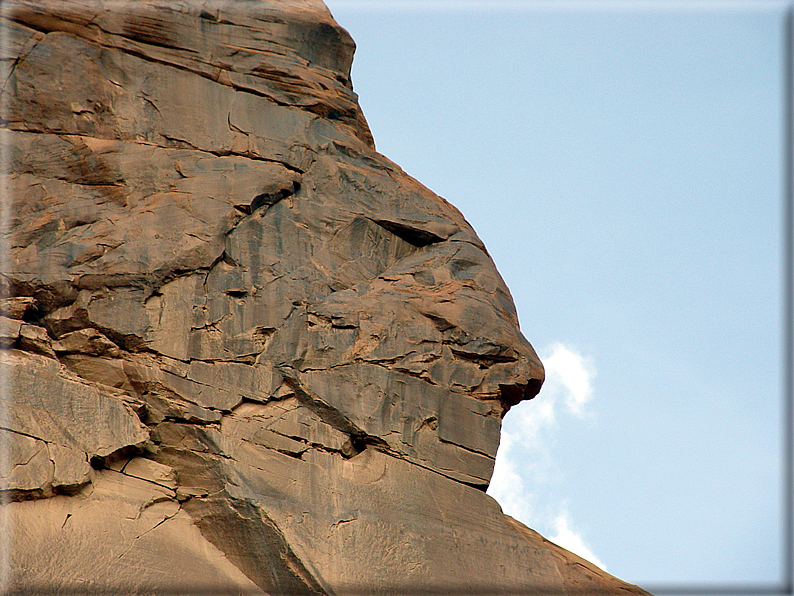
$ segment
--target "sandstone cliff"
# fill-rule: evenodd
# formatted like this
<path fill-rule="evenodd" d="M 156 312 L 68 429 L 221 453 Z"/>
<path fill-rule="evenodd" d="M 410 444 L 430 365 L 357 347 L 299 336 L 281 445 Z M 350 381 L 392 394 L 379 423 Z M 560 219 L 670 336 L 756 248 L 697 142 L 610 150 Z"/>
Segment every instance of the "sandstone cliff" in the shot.
<path fill-rule="evenodd" d="M 1 372 L 5 391 L 1 421 L 6 587 L 11 593 L 228 594 L 469 593 L 642 594 L 504 515 L 485 491 L 493 469 L 501 418 L 512 405 L 537 394 L 543 379 L 543 365 L 520 332 L 512 299 L 480 240 L 459 212 L 377 153 L 349 77 L 354 44 L 320 0 L 157 1 L 7 0 L 2 15 L 3 226 Z"/>

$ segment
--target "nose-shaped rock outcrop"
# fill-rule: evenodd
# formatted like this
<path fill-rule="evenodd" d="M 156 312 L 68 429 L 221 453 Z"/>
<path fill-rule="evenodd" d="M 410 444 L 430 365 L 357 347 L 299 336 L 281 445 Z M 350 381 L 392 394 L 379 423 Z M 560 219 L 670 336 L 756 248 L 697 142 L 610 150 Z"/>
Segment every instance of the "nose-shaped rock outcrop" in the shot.
<path fill-rule="evenodd" d="M 164 590 L 231 590 L 241 593 L 402 593 L 426 590 L 634 590 L 507 518 L 485 492 L 493 470 L 501 419 L 511 406 L 539 392 L 544 367 L 520 330 L 511 296 L 478 237 L 458 211 L 376 152 L 349 79 L 354 43 L 319 0 L 105 3 L 11 0 L 3 3 L 2 120 L 9 174 L 4 181 L 8 203 L 0 343 L 5 386 L 3 492 L 10 535 L 11 589 L 117 589 L 131 593 Z"/>

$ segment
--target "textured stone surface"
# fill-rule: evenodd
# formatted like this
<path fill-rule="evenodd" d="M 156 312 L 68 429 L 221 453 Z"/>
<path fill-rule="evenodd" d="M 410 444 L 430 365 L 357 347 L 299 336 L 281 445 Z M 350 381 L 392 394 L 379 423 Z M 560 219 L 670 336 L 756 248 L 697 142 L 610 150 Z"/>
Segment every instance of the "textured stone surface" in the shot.
<path fill-rule="evenodd" d="M 543 380 L 543 365 L 520 331 L 512 299 L 481 242 L 460 213 L 377 153 L 349 78 L 354 43 L 319 0 L 172 2 L 9 0 L 3 3 L 1 67 L 3 137 L 9 162 L 4 197 L 10 197 L 0 309 L 1 379 L 7 392 L 0 431 L 4 447 L 0 469 L 12 591 L 106 590 L 132 594 L 182 592 L 326 594 L 504 590 L 531 593 L 644 593 L 606 574 L 511 519 L 485 493 L 492 473 L 502 417 L 511 406 L 536 394 Z"/>

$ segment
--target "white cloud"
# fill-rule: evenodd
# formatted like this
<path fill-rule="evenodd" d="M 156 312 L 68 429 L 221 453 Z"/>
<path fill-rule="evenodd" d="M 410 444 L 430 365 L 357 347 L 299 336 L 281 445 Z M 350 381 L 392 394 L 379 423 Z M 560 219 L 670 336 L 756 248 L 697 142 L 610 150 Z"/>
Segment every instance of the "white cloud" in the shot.
<path fill-rule="evenodd" d="M 563 471 L 555 463 L 553 452 L 555 433 L 559 428 L 558 416 L 563 412 L 580 419 L 589 417 L 587 406 L 593 397 L 593 382 L 596 372 L 591 359 L 584 357 L 575 350 L 560 343 L 555 343 L 540 351 L 546 372 L 546 382 L 536 398 L 513 407 L 503 421 L 500 445 L 488 493 L 498 501 L 505 513 L 549 536 L 550 540 L 605 569 L 604 565 L 589 548 L 573 528 L 568 514 L 561 505 L 562 500 L 553 498 L 553 488 Z"/>
<path fill-rule="evenodd" d="M 592 398 L 592 380 L 595 375 L 595 370 L 591 361 L 560 343 L 555 343 L 546 350 L 550 354 L 542 359 L 546 373 L 545 392 L 561 397 L 570 413 L 579 416 L 584 415 L 584 406 Z"/>
<path fill-rule="evenodd" d="M 502 508 L 503 512 L 519 520 L 531 519 L 533 515 L 534 495 L 526 491 L 523 479 L 517 471 L 514 461 L 509 457 L 501 457 L 497 456 L 493 474 L 488 493 L 497 500 Z M 506 438 L 509 445 L 509 438 L 503 433 L 499 451 L 510 450 L 506 443 Z"/>
<path fill-rule="evenodd" d="M 584 542 L 580 535 L 572 529 L 567 512 L 563 511 L 555 517 L 554 522 L 555 534 L 549 538 L 553 542 L 587 560 L 606 571 L 606 567 L 596 556 Z"/>
<path fill-rule="evenodd" d="M 546 380 L 540 393 L 532 400 L 520 403 L 512 408 L 503 422 L 501 443 L 499 452 L 504 460 L 521 452 L 525 456 L 519 460 L 522 470 L 526 472 L 528 468 L 539 474 L 551 455 L 550 447 L 553 443 L 553 433 L 558 427 L 558 413 L 563 410 L 581 419 L 589 414 L 586 407 L 593 395 L 592 380 L 596 374 L 591 360 L 558 342 L 540 352 L 546 373 Z"/>

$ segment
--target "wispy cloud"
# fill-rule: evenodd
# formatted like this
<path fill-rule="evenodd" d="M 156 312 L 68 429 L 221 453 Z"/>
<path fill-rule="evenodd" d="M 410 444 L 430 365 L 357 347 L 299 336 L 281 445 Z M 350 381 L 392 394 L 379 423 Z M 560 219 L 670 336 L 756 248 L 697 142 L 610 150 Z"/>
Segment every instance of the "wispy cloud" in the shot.
<path fill-rule="evenodd" d="M 542 358 L 546 372 L 547 377 L 544 389 L 556 399 L 562 399 L 568 411 L 573 414 L 582 417 L 585 413 L 585 406 L 592 396 L 592 380 L 595 375 L 595 369 L 591 361 L 560 343 L 556 343 L 549 347 L 549 354 L 546 358 Z"/>
<path fill-rule="evenodd" d="M 488 493 L 500 503 L 504 512 L 549 536 L 550 540 L 605 569 L 604 565 L 586 544 L 581 535 L 575 530 L 568 513 L 559 502 L 554 502 L 548 489 L 562 471 L 555 464 L 553 453 L 555 433 L 559 428 L 559 415 L 564 412 L 578 419 L 588 418 L 591 414 L 587 407 L 593 396 L 593 382 L 596 372 L 593 362 L 573 349 L 558 342 L 539 352 L 546 371 L 546 380 L 542 390 L 534 400 L 516 405 L 506 417 L 503 424 L 500 446 L 493 475 Z"/>
<path fill-rule="evenodd" d="M 549 540 L 589 561 L 602 569 L 606 571 L 606 567 L 585 543 L 579 533 L 573 529 L 567 511 L 562 511 L 554 518 L 553 523 L 555 533 L 549 537 Z"/>
<path fill-rule="evenodd" d="M 499 449 L 488 493 L 498 501 L 505 513 L 525 523 L 536 516 L 536 497 L 525 488 L 524 479 L 517 468 L 515 460 L 510 455 L 516 450 L 514 443 L 517 437 L 511 433 L 507 433 L 503 431 Z"/>

